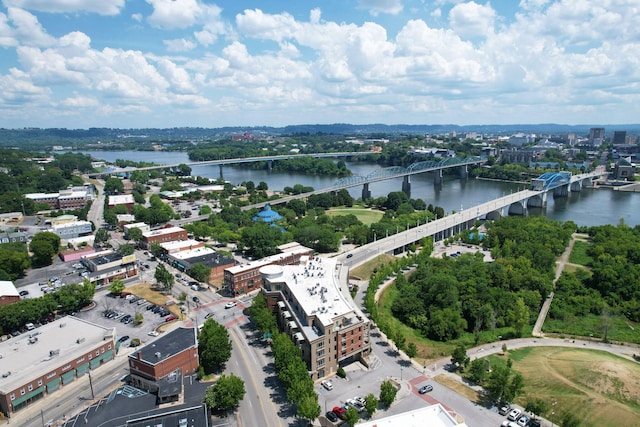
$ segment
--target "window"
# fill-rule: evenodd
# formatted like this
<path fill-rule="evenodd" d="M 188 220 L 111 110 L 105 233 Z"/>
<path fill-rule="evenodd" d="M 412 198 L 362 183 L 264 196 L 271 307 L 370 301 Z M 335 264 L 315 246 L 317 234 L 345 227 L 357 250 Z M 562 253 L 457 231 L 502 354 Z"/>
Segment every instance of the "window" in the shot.
<path fill-rule="evenodd" d="M 108 347 L 109 350 L 111 350 L 111 344 L 109 344 Z"/>
<path fill-rule="evenodd" d="M 10 394 L 10 399 L 11 401 L 15 400 L 15 394 L 11 393 L 13 394 Z"/>
<path fill-rule="evenodd" d="M 317 360 L 317 366 L 322 366 L 326 363 L 325 362 L 324 358 L 322 358 Z"/>
<path fill-rule="evenodd" d="M 43 379 L 39 379 L 38 382 L 38 386 L 42 386 L 43 381 L 41 380 Z"/>
<path fill-rule="evenodd" d="M 25 390 L 23 387 L 20 391 L 21 396 L 22 395 L 25 395 Z"/>
<path fill-rule="evenodd" d="M 97 355 L 95 356 L 99 356 L 99 350 L 96 350 L 95 354 Z"/>
<path fill-rule="evenodd" d="M 320 349 L 322 350 L 318 350 L 317 353 L 317 357 L 321 357 L 324 356 L 324 349 Z"/>
<path fill-rule="evenodd" d="M 32 391 L 33 390 L 33 386 L 34 385 L 30 384 L 28 386 L 28 391 Z"/>

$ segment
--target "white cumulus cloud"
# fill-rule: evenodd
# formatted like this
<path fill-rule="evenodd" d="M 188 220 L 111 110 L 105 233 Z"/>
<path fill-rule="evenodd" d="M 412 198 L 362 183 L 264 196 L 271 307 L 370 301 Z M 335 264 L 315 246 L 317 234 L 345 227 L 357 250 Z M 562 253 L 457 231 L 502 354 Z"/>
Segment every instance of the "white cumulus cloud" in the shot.
<path fill-rule="evenodd" d="M 493 32 L 494 21 L 496 16 L 496 13 L 489 3 L 482 5 L 472 2 L 457 4 L 449 11 L 449 21 L 452 29 L 458 34 L 462 36 L 471 38 L 479 36 L 485 36 Z"/>
<path fill-rule="evenodd" d="M 94 13 L 102 15 L 118 15 L 125 5 L 125 0 L 2 0 L 6 7 L 17 7 L 36 11 L 52 13 L 62 13 L 85 12 Z"/>
<path fill-rule="evenodd" d="M 163 42 L 167 48 L 168 52 L 184 52 L 189 51 L 195 48 L 196 44 L 194 41 L 182 38 L 178 39 L 168 40 L 163 40 Z"/>
<path fill-rule="evenodd" d="M 200 0 L 146 0 L 153 8 L 153 12 L 148 18 L 148 22 L 155 27 L 166 29 L 175 29 L 186 28 L 209 21 L 219 19 L 221 9 L 215 5 L 208 5 Z"/>
<path fill-rule="evenodd" d="M 388 14 L 395 15 L 399 13 L 403 10 L 403 5 L 401 0 L 358 0 L 358 7 L 361 9 L 368 10 L 371 15 L 376 16 L 380 14 Z"/>

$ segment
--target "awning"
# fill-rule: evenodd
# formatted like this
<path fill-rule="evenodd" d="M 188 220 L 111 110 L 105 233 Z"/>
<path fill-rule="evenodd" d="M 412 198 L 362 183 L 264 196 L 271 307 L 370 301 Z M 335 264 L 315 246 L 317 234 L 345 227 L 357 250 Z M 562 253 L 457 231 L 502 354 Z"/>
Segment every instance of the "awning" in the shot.
<path fill-rule="evenodd" d="M 87 372 L 89 365 L 89 363 L 85 363 L 85 364 L 78 366 L 76 369 L 77 376 L 79 377 L 83 375 Z"/>
<path fill-rule="evenodd" d="M 297 329 L 297 326 L 295 322 L 294 321 L 290 321 L 288 324 L 289 328 L 292 329 Z"/>
<path fill-rule="evenodd" d="M 50 393 L 58 389 L 60 385 L 61 379 L 62 378 L 57 378 L 46 384 L 47 393 Z"/>
<path fill-rule="evenodd" d="M 62 381 L 63 384 L 67 384 L 70 382 L 72 382 L 75 376 L 75 370 L 71 370 L 61 375 Z"/>
<path fill-rule="evenodd" d="M 90 366 L 92 369 L 98 366 L 99 366 L 102 361 L 108 361 L 112 359 L 113 357 L 113 350 L 109 350 L 103 354 L 93 359 L 89 362 Z"/>
<path fill-rule="evenodd" d="M 280 309 L 284 309 L 286 306 L 284 302 L 282 301 L 278 301 L 278 303 L 277 304 Z"/>
<path fill-rule="evenodd" d="M 282 315 L 285 319 L 289 319 L 293 317 L 292 316 L 290 312 L 288 311 L 284 311 L 283 310 Z"/>
<path fill-rule="evenodd" d="M 302 333 L 298 332 L 299 333 L 295 333 L 294 336 L 295 340 L 299 343 L 303 341 L 304 341 L 304 335 Z"/>
<path fill-rule="evenodd" d="M 43 393 L 45 390 L 45 386 L 42 386 L 26 394 L 15 399 L 11 402 L 14 407 L 21 404 L 22 403 L 33 397 L 37 396 L 39 394 Z"/>

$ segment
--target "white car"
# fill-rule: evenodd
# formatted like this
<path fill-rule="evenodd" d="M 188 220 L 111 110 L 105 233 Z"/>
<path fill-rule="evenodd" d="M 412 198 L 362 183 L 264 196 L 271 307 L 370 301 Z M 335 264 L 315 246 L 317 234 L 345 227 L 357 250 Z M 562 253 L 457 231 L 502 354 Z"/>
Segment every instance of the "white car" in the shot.
<path fill-rule="evenodd" d="M 225 309 L 229 309 L 234 307 L 238 304 L 237 303 L 236 301 L 231 301 L 225 304 Z"/>
<path fill-rule="evenodd" d="M 353 400 L 364 406 L 366 402 L 365 399 L 359 396 L 355 396 Z"/>
<path fill-rule="evenodd" d="M 148 333 L 149 336 L 157 337 L 160 334 L 157 331 L 153 330 L 149 332 Z"/>
<path fill-rule="evenodd" d="M 329 380 L 323 380 L 322 379 L 321 384 L 326 390 L 332 390 L 333 388 L 332 382 Z"/>
<path fill-rule="evenodd" d="M 507 417 L 509 421 L 516 421 L 521 414 L 521 410 L 520 410 L 516 408 L 514 410 L 513 408 Z"/>

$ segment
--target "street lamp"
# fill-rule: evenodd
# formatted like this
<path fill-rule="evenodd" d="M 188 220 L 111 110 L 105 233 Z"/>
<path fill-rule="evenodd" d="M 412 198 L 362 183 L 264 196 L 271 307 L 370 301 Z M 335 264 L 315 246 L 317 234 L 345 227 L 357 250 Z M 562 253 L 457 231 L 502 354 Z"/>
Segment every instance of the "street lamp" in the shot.
<path fill-rule="evenodd" d="M 553 404 L 552 402 L 552 407 L 551 418 L 553 418 L 555 415 L 555 407 L 557 403 L 557 402 L 554 398 Z M 554 427 L 554 425 L 553 420 L 551 420 L 552 427 Z"/>

